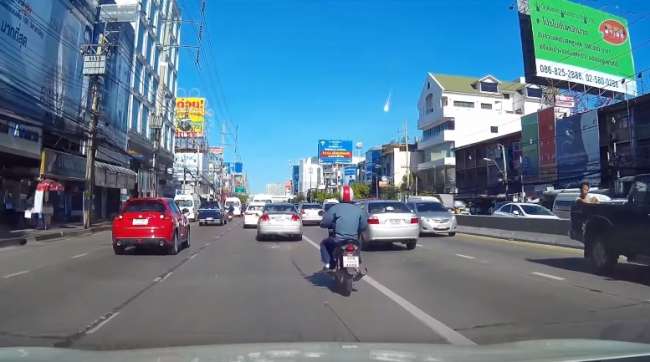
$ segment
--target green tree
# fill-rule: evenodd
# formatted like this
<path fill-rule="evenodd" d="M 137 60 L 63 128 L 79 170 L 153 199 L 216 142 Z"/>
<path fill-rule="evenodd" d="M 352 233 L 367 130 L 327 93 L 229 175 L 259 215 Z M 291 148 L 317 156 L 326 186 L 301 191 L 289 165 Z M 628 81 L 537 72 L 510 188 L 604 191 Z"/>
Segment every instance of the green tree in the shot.
<path fill-rule="evenodd" d="M 355 199 L 365 199 L 369 197 L 370 189 L 368 185 L 364 183 L 360 183 L 354 182 L 356 183 L 352 183 L 351 187 L 353 191 Z"/>
<path fill-rule="evenodd" d="M 380 198 L 387 200 L 397 200 L 398 196 L 398 188 L 392 185 L 388 185 L 388 186 L 381 188 L 380 189 Z"/>

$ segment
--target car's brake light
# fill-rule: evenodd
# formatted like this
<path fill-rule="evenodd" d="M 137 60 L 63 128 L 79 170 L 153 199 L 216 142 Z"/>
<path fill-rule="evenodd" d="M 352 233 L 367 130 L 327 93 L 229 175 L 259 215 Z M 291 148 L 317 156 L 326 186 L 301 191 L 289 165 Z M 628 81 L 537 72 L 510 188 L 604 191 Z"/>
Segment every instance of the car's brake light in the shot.
<path fill-rule="evenodd" d="M 296 221 L 300 221 L 300 217 L 296 214 L 292 214 L 291 220 L 295 222 Z"/>
<path fill-rule="evenodd" d="M 269 216 L 268 214 L 264 214 L 260 217 L 260 221 L 266 222 L 270 220 Z"/>
<path fill-rule="evenodd" d="M 370 224 L 379 224 L 379 220 L 376 216 L 373 216 L 369 217 L 367 221 L 369 225 Z"/>
<path fill-rule="evenodd" d="M 411 220 L 411 224 L 417 224 L 419 221 L 417 217 L 412 217 Z"/>

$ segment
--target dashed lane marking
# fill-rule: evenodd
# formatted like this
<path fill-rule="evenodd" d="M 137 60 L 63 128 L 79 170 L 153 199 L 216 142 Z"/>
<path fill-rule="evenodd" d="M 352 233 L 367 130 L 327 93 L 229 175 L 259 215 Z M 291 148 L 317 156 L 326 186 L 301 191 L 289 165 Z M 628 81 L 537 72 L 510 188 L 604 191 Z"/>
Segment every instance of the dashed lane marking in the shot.
<path fill-rule="evenodd" d="M 369 284 L 381 293 L 397 304 L 434 332 L 452 344 L 465 346 L 470 345 L 476 345 L 476 343 L 456 331 L 428 314 L 419 308 L 368 275 L 366 275 L 362 280 Z M 303 239 L 319 250 L 319 245 L 304 235 Z"/>
<path fill-rule="evenodd" d="M 532 272 L 531 274 L 542 277 L 555 280 L 561 280 L 559 281 L 565 280 L 565 278 L 552 275 L 539 272 Z"/>
<path fill-rule="evenodd" d="M 7 279 L 15 277 L 21 275 L 26 274 L 30 272 L 30 270 L 24 270 L 22 271 L 21 271 L 9 274 L 3 276 L 4 279 Z"/>
<path fill-rule="evenodd" d="M 119 312 L 115 312 L 95 326 L 86 332 L 88 334 L 92 334 L 99 330 L 102 327 L 107 324 L 107 323 L 118 315 L 119 315 Z"/>
<path fill-rule="evenodd" d="M 463 258 L 472 260 L 476 258 L 475 257 L 467 255 L 461 254 L 454 254 L 457 256 Z"/>
<path fill-rule="evenodd" d="M 83 253 L 72 256 L 71 258 L 74 259 L 82 257 L 88 255 L 87 251 L 86 253 Z"/>

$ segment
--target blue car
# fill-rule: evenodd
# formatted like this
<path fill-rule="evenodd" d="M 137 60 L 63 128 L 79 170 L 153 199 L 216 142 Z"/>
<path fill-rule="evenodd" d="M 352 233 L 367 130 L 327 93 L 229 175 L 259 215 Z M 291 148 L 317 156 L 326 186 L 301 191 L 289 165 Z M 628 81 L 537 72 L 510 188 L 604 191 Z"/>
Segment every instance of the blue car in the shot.
<path fill-rule="evenodd" d="M 201 205 L 198 211 L 198 216 L 199 226 L 210 224 L 216 224 L 223 225 L 227 224 L 227 219 L 225 214 L 222 210 L 217 202 L 206 202 Z"/>

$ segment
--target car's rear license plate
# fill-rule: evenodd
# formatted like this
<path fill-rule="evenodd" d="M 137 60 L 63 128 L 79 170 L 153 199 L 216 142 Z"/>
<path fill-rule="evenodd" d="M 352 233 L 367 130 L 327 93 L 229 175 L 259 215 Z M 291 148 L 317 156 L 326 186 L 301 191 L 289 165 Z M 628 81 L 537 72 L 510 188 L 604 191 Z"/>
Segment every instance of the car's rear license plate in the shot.
<path fill-rule="evenodd" d="M 132 221 L 132 225 L 148 225 L 148 219 L 133 219 Z"/>
<path fill-rule="evenodd" d="M 214 219 L 211 217 L 207 217 L 206 219 L 207 221 L 211 221 Z"/>
<path fill-rule="evenodd" d="M 400 219 L 391 219 L 388 221 L 392 224 L 401 224 L 402 222 L 402 220 Z"/>
<path fill-rule="evenodd" d="M 350 255 L 348 256 L 344 255 L 343 258 L 343 266 L 347 268 L 358 268 L 359 266 L 359 258 L 358 256 Z"/>

